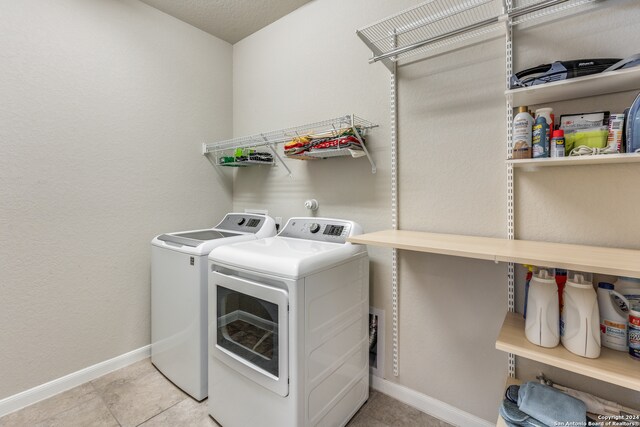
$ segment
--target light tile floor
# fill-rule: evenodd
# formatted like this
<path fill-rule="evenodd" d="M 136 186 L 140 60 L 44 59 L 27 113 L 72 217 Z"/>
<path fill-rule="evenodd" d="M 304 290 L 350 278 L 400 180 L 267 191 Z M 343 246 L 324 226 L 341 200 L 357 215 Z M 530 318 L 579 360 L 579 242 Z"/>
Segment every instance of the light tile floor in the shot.
<path fill-rule="evenodd" d="M 207 414 L 207 401 L 197 402 L 181 391 L 155 369 L 148 358 L 146 359 L 8 415 L 0 419 L 0 427 L 119 427 L 166 427 L 214 427 L 218 426 Z M 450 427 L 447 423 L 430 416 L 381 393 L 371 390 L 369 399 L 349 423 L 349 427 L 384 427 L 395 426 Z"/>

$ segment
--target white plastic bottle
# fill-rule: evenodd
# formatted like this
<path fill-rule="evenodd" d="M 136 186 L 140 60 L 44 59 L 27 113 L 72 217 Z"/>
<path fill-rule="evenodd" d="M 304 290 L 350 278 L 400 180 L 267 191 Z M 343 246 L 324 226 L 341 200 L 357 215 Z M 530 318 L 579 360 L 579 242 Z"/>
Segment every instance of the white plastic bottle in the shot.
<path fill-rule="evenodd" d="M 532 158 L 532 130 L 534 122 L 534 118 L 530 115 L 526 106 L 521 106 L 518 113 L 513 120 L 512 143 L 513 153 L 512 158 L 517 159 L 528 158 Z"/>
<path fill-rule="evenodd" d="M 598 286 L 597 295 L 600 317 L 601 345 L 619 351 L 628 351 L 628 311 L 624 311 L 615 299 L 618 298 L 628 306 L 629 302 L 619 293 L 614 290 L 614 285 L 610 283 L 600 282 Z"/>
<path fill-rule="evenodd" d="M 576 274 L 572 279 L 567 281 L 563 295 L 563 310 L 561 316 L 560 330 L 562 343 L 566 349 L 577 355 L 588 358 L 597 358 L 600 354 L 601 338 L 599 324 L 599 313 L 596 293 L 591 282 L 586 281 L 582 275 Z"/>
<path fill-rule="evenodd" d="M 533 276 L 530 282 L 528 295 L 527 310 L 527 315 L 525 325 L 525 335 L 528 340 L 534 344 L 545 347 L 554 347 L 558 345 L 560 340 L 559 331 L 559 301 L 557 287 L 554 277 L 550 275 L 547 270 L 541 269 L 538 273 Z"/>
<path fill-rule="evenodd" d="M 640 305 L 640 279 L 636 278 L 628 277 L 619 277 L 617 281 L 614 284 L 614 289 L 625 297 L 630 305 Z M 627 308 L 631 308 L 628 304 Z"/>

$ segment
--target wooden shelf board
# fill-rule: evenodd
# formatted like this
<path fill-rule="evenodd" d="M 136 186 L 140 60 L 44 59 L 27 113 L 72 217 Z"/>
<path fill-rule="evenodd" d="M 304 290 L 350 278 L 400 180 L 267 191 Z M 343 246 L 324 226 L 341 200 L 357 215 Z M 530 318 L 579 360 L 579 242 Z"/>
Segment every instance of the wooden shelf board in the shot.
<path fill-rule="evenodd" d="M 385 230 L 351 237 L 347 240 L 353 243 L 395 248 L 399 249 L 502 262 L 511 262 L 613 275 L 635 277 L 640 277 L 640 250 L 623 249 L 532 241 L 434 233 L 400 230 Z"/>
<path fill-rule="evenodd" d="M 348 241 L 356 243 L 415 251 L 495 261 L 495 255 L 504 244 L 504 239 L 433 233 L 398 230 L 386 230 L 350 237 Z"/>
<path fill-rule="evenodd" d="M 536 169 L 540 167 L 569 166 L 591 165 L 598 164 L 610 164 L 633 163 L 640 162 L 640 154 L 634 153 L 625 153 L 621 154 L 615 154 L 584 156 L 575 156 L 555 158 L 521 159 L 514 159 L 506 160 L 506 164 L 511 164 L 515 167 L 526 169 Z"/>
<path fill-rule="evenodd" d="M 507 97 L 511 96 L 513 106 L 528 105 L 535 105 L 552 102 L 627 91 L 640 88 L 640 66 L 616 71 L 597 74 L 539 85 L 523 88 L 514 89 L 505 91 Z"/>
<path fill-rule="evenodd" d="M 640 391 L 640 362 L 632 359 L 627 352 L 621 352 L 602 347 L 600 358 L 594 359 L 584 358 L 571 353 L 561 345 L 554 348 L 546 348 L 534 345 L 526 339 L 524 331 L 525 321 L 521 314 L 508 312 L 496 343 L 496 349 L 576 373 L 637 391 Z"/>

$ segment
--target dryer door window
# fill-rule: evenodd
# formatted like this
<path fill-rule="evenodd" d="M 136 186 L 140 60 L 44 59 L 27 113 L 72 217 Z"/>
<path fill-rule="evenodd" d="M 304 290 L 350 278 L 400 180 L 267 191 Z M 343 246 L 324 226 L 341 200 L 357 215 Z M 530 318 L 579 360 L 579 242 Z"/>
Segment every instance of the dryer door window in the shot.
<path fill-rule="evenodd" d="M 285 289 L 239 276 L 236 272 L 229 274 L 217 271 L 212 267 L 209 282 L 210 314 L 209 333 L 210 353 L 213 357 L 247 378 L 283 396 L 287 396 L 289 391 L 288 350 L 288 324 L 289 320 L 288 295 Z"/>
<path fill-rule="evenodd" d="M 217 286 L 217 344 L 235 355 L 277 377 L 279 376 L 279 347 L 278 306 L 271 302 L 220 286 Z"/>

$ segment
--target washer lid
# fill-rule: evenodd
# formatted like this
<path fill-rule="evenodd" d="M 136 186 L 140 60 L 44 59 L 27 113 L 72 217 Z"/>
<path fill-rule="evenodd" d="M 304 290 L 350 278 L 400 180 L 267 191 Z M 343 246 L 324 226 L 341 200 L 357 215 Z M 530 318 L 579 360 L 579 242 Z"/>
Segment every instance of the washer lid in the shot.
<path fill-rule="evenodd" d="M 214 240 L 222 238 L 237 236 L 242 235 L 239 233 L 234 233 L 209 229 L 200 230 L 171 234 L 163 234 L 157 237 L 158 240 L 169 242 L 191 247 L 197 247 L 205 241 Z"/>
<path fill-rule="evenodd" d="M 277 236 L 251 241 L 241 242 L 217 247 L 210 252 L 209 259 L 213 263 L 283 277 L 296 279 L 346 261 L 355 256 L 366 253 L 366 246 L 360 245 L 313 241 L 296 238 Z"/>
<path fill-rule="evenodd" d="M 171 250 L 198 256 L 207 255 L 214 248 L 221 245 L 272 236 L 276 234 L 275 222 L 271 217 L 260 215 L 236 213 L 228 213 L 217 226 L 211 229 L 189 230 L 162 234 L 152 239 L 152 245 Z"/>

